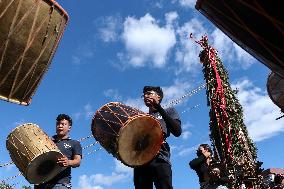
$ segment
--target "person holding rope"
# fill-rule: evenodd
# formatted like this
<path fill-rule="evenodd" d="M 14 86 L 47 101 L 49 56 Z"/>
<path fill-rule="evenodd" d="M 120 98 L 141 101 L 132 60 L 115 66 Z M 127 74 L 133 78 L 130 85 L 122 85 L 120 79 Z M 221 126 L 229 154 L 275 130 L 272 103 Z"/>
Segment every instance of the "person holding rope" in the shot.
<path fill-rule="evenodd" d="M 69 137 L 69 133 L 71 129 L 72 125 L 72 120 L 68 115 L 64 114 L 59 114 L 56 119 L 56 135 L 52 138 L 53 140 L 56 144 L 63 155 L 64 156 L 59 158 L 57 163 L 64 167 L 65 169 L 57 175 L 51 180 L 46 183 L 34 186 L 35 189 L 70 189 L 71 187 L 71 168 L 79 167 L 80 165 L 81 160 L 82 156 L 82 149 L 81 145 L 79 141 L 73 140 Z"/>
<path fill-rule="evenodd" d="M 197 157 L 192 160 L 189 162 L 189 166 L 194 170 L 199 178 L 200 188 L 201 189 L 227 189 L 226 185 L 229 181 L 229 178 L 227 173 L 223 165 L 217 161 L 213 159 L 212 155 L 212 151 L 209 145 L 207 144 L 200 144 L 197 151 L 196 152 Z"/>
<path fill-rule="evenodd" d="M 194 170 L 196 173 L 199 179 L 200 187 L 202 189 L 208 184 L 209 180 L 209 169 L 208 169 L 211 162 L 212 160 L 213 162 L 212 155 L 212 151 L 209 145 L 207 144 L 200 144 L 197 151 L 196 152 L 197 157 L 190 161 L 189 164 L 190 168 Z"/>
<path fill-rule="evenodd" d="M 149 114 L 153 116 L 159 120 L 161 124 L 164 137 L 164 141 L 159 152 L 154 159 L 145 165 L 134 168 L 134 183 L 135 189 L 153 189 L 153 183 L 157 189 L 172 189 L 172 172 L 170 160 L 170 148 L 167 142 L 166 143 L 166 138 L 170 136 L 171 132 L 176 138 L 180 136 L 182 132 L 181 123 L 178 112 L 172 107 L 165 109 L 164 110 L 160 104 L 163 98 L 163 92 L 160 87 L 150 86 L 145 86 L 143 89 L 143 93 L 142 97 L 144 100 L 145 105 L 149 108 Z"/>

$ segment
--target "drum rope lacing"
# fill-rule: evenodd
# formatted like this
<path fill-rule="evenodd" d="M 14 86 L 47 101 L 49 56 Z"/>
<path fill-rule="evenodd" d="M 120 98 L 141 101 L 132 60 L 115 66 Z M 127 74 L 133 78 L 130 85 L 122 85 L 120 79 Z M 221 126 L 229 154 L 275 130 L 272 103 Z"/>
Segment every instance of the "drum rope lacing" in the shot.
<path fill-rule="evenodd" d="M 0 164 L 0 168 L 9 166 L 10 165 L 14 164 L 12 160 L 11 162 Z M 77 140 L 78 141 L 80 142 L 92 137 L 94 136 L 92 135 L 88 135 L 90 136 L 83 137 Z M 98 143 L 99 142 L 96 142 L 92 144 L 84 147 L 81 149 L 85 149 L 90 147 Z"/>

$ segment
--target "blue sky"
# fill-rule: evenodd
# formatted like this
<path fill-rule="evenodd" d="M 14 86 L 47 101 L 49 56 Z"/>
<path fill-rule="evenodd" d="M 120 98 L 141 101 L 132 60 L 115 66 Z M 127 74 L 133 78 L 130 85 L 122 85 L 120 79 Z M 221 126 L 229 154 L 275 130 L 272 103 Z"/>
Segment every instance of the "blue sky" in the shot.
<path fill-rule="evenodd" d="M 92 117 L 98 108 L 111 101 L 119 101 L 126 104 L 147 111 L 140 97 L 144 85 L 159 85 L 163 87 L 165 95 L 163 105 L 184 95 L 204 83 L 202 72 L 202 67 L 198 60 L 199 47 L 192 41 L 188 39 L 189 33 L 193 33 L 196 38 L 200 38 L 203 34 L 207 34 L 212 45 L 217 49 L 222 60 L 229 73 L 230 80 L 232 87 L 239 89 L 238 97 L 243 107 L 245 120 L 250 135 L 255 142 L 258 149 L 259 160 L 264 162 L 263 168 L 276 167 L 283 167 L 284 152 L 278 149 L 280 144 L 283 144 L 284 119 L 274 121 L 280 114 L 280 110 L 270 99 L 267 94 L 266 85 L 267 77 L 270 71 L 263 65 L 239 47 L 194 9 L 195 0 L 134 0 L 112 1 L 108 0 L 100 1 L 91 0 L 77 1 L 57 1 L 69 13 L 70 20 L 48 71 L 37 90 L 30 105 L 26 107 L 6 102 L 0 100 L 0 126 L 2 130 L 0 134 L 0 142 L 1 164 L 11 161 L 5 146 L 6 138 L 13 128 L 23 123 L 35 123 L 51 136 L 55 131 L 55 118 L 60 113 L 65 113 L 71 115 L 74 122 L 71 135 L 74 140 L 91 134 L 90 126 Z M 209 119 L 205 93 L 204 89 L 175 106 L 181 116 L 183 131 L 182 137 L 176 138 L 172 135 L 168 140 L 172 148 L 173 180 L 174 188 L 183 189 L 189 188 L 198 189 L 198 180 L 196 175 L 188 166 L 188 162 L 195 157 L 195 150 L 199 143 L 209 143 Z M 124 166 L 103 149 L 96 152 L 91 155 L 85 155 L 89 152 L 100 148 L 99 143 L 83 151 L 84 157 L 80 168 L 73 169 L 72 176 L 72 184 L 74 189 L 124 189 L 133 188 L 132 169 Z M 16 175 L 19 170 L 13 165 L 5 168 L 0 168 L 0 180 Z M 29 184 L 20 176 L 8 182 L 12 183 L 22 182 L 15 187 L 19 189 L 22 184 Z M 82 142 L 83 147 L 95 142 L 95 139 L 88 139 Z M 184 111 L 198 104 L 198 108 Z"/>

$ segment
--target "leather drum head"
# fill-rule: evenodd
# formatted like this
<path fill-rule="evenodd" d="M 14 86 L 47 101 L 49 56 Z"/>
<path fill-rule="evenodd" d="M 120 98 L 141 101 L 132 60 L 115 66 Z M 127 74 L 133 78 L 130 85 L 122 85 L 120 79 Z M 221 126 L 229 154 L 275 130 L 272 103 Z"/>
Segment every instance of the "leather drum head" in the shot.
<path fill-rule="evenodd" d="M 31 183 L 36 184 L 40 184 L 46 182 L 50 180 L 62 171 L 62 167 L 56 163 L 58 158 L 62 156 L 61 152 L 55 151 L 49 151 L 38 156 L 28 165 L 26 174 L 27 176 L 27 180 Z"/>
<path fill-rule="evenodd" d="M 284 78 L 281 77 L 277 74 L 273 72 L 269 75 L 267 82 L 267 90 L 270 97 L 273 102 L 282 110 L 284 109 Z"/>
<path fill-rule="evenodd" d="M 133 167 L 139 166 L 147 163 L 153 159 L 157 154 L 163 141 L 163 135 L 159 121 L 152 117 L 148 115 L 137 115 L 129 120 L 125 125 L 119 132 L 118 145 L 118 154 L 119 158 L 122 162 L 128 166 Z"/>

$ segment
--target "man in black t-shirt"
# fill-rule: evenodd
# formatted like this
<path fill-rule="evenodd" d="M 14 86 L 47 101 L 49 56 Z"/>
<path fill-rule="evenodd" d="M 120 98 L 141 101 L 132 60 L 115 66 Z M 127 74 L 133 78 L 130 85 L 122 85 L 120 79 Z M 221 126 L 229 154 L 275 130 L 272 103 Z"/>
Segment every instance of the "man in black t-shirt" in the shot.
<path fill-rule="evenodd" d="M 145 165 L 138 167 L 134 168 L 134 181 L 135 189 L 153 189 L 153 183 L 157 189 L 172 189 L 172 173 L 170 159 L 170 148 L 167 142 L 166 143 L 166 138 L 170 136 L 170 132 L 176 137 L 180 136 L 182 131 L 181 128 L 181 122 L 178 114 L 176 110 L 172 107 L 165 109 L 162 108 L 160 104 L 162 100 L 163 96 L 163 90 L 159 87 L 145 86 L 143 90 L 143 96 L 145 105 L 149 108 L 149 114 L 153 116 L 160 121 L 162 128 L 164 136 L 164 141 L 158 154 L 152 161 Z"/>
<path fill-rule="evenodd" d="M 212 151 L 209 145 L 207 144 L 200 144 L 196 153 L 197 157 L 195 158 L 189 162 L 189 166 L 195 171 L 199 178 L 200 188 L 203 189 L 214 189 L 219 187 L 221 189 L 227 189 L 226 185 L 228 184 L 229 180 L 229 176 L 224 164 L 221 163 L 212 158 Z"/>
<path fill-rule="evenodd" d="M 199 178 L 200 187 L 201 189 L 205 187 L 209 182 L 209 166 L 212 160 L 212 151 L 209 145 L 207 144 L 203 144 L 199 145 L 198 149 L 196 152 L 197 157 L 192 160 L 189 162 L 189 166 L 194 170 L 195 170 Z"/>
<path fill-rule="evenodd" d="M 68 115 L 64 114 L 61 114 L 57 116 L 56 123 L 56 134 L 57 135 L 53 136 L 53 140 L 56 144 L 63 155 L 63 157 L 59 158 L 57 163 L 64 167 L 65 169 L 57 175 L 51 180 L 46 183 L 38 185 L 35 185 L 34 189 L 70 189 L 71 187 L 71 168 L 79 167 L 80 165 L 81 160 L 82 156 L 82 148 L 80 142 L 69 138 L 69 134 L 72 124 L 72 120 Z"/>

